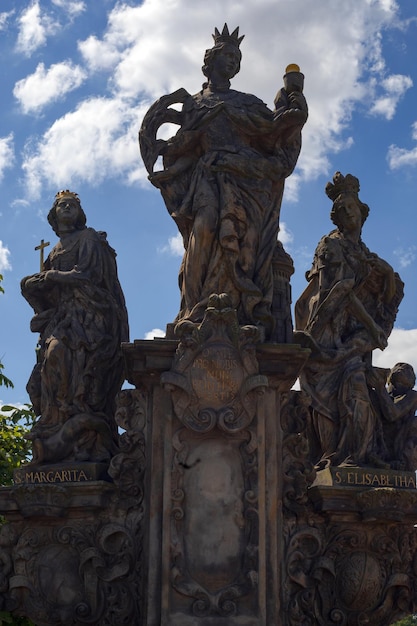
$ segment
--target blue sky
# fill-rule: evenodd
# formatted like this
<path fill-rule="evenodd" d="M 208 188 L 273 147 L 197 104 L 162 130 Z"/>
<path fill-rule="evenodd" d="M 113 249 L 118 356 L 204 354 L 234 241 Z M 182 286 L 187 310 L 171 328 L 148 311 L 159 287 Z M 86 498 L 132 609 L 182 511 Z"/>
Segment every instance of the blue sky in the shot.
<path fill-rule="evenodd" d="M 398 271 L 405 283 L 405 295 L 387 351 L 374 353 L 374 364 L 390 366 L 401 360 L 417 365 L 417 206 L 417 6 L 415 0 L 241 0 L 147 0 L 140 2 L 61 0 L 2 0 L 0 7 L 1 98 L 0 135 L 0 272 L 4 277 L 5 294 L 1 296 L 0 357 L 16 389 L 0 389 L 0 402 L 27 403 L 25 385 L 35 360 L 36 335 L 28 330 L 32 311 L 20 294 L 20 279 L 39 270 L 39 254 L 33 250 L 40 240 L 57 241 L 45 218 L 57 191 L 66 187 L 79 193 L 89 226 L 106 231 L 110 243 L 118 252 L 119 277 L 127 300 L 132 341 L 154 335 L 176 316 L 179 304 L 177 275 L 182 252 L 175 225 L 169 216 L 158 192 L 147 180 L 138 149 L 137 134 L 144 114 L 154 100 L 181 87 L 195 94 L 204 82 L 201 67 L 205 49 L 212 45 L 211 34 L 225 22 L 245 35 L 241 48 L 243 56 L 240 74 L 233 79 L 233 88 L 257 95 L 271 107 L 287 64 L 297 62 L 305 75 L 305 92 L 311 112 L 304 132 L 302 152 L 295 173 L 287 182 L 281 213 L 281 237 L 297 268 L 291 283 L 294 303 L 306 285 L 305 276 L 320 237 L 332 229 L 329 214 L 331 206 L 323 188 L 336 170 L 356 175 L 361 181 L 361 199 L 371 207 L 363 232 L 364 242 Z"/>

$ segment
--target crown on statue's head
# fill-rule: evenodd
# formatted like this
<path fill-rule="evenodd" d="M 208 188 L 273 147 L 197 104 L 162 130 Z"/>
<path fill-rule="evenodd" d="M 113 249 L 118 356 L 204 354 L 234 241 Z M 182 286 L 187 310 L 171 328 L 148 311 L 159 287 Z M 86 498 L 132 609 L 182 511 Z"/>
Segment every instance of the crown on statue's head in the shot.
<path fill-rule="evenodd" d="M 333 183 L 328 182 L 325 189 L 327 195 L 333 202 L 340 194 L 349 194 L 358 195 L 360 189 L 359 180 L 354 176 L 350 174 L 343 176 L 338 170 L 333 177 Z"/>
<path fill-rule="evenodd" d="M 225 22 L 222 32 L 220 33 L 216 26 L 215 28 L 215 32 L 212 36 L 214 40 L 215 45 L 222 43 L 227 43 L 239 48 L 240 44 L 244 37 L 244 35 L 239 37 L 239 26 L 230 34 L 227 24 Z"/>
<path fill-rule="evenodd" d="M 78 203 L 80 203 L 80 200 L 78 194 L 67 189 L 68 190 L 62 190 L 57 193 L 55 197 L 55 201 L 59 201 L 61 198 L 66 197 L 72 198 L 74 200 Z"/>

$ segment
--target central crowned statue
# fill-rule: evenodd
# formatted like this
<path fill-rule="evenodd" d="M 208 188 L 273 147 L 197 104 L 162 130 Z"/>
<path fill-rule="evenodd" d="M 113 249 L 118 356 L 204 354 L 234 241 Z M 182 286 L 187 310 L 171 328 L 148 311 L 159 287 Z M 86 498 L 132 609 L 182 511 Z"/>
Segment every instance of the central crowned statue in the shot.
<path fill-rule="evenodd" d="M 169 213 L 175 221 L 183 238 L 185 252 L 179 275 L 182 303 L 175 323 L 187 320 L 196 323 L 202 322 L 210 294 L 228 293 L 237 312 L 239 325 L 257 325 L 266 341 L 271 341 L 274 329 L 274 295 L 273 257 L 285 255 L 278 240 L 280 210 L 285 180 L 294 170 L 301 148 L 301 130 L 307 118 L 307 104 L 302 93 L 303 77 L 296 65 L 288 66 L 284 79 L 285 87 L 278 92 L 273 112 L 257 97 L 230 89 L 230 80 L 239 72 L 241 58 L 239 28 L 230 34 L 226 23 L 221 33 L 215 28 L 214 46 L 206 51 L 202 70 L 207 79 L 200 92 L 192 96 L 183 89 L 159 99 L 145 115 L 139 137 L 142 156 L 151 182 L 160 189 Z M 167 141 L 156 139 L 158 129 L 167 121 L 181 126 L 175 136 Z M 153 172 L 156 159 L 163 155 L 163 171 Z M 175 103 L 183 103 L 180 112 L 169 106 Z"/>

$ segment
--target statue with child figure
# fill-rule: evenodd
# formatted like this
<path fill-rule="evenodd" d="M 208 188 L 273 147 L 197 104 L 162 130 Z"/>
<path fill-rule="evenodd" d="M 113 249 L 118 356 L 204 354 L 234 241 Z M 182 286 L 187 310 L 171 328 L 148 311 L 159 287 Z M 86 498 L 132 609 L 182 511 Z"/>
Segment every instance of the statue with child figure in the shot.
<path fill-rule="evenodd" d="M 312 353 L 300 376 L 301 388 L 311 398 L 311 425 L 310 438 L 313 458 L 318 467 L 348 465 L 390 468 L 391 459 L 385 444 L 382 421 L 395 411 L 386 408 L 389 404 L 383 394 L 379 411 L 373 401 L 376 385 L 379 390 L 385 385 L 386 376 L 372 367 L 372 350 L 377 349 L 385 350 L 403 294 L 403 284 L 399 276 L 388 263 L 367 248 L 362 239 L 362 229 L 370 208 L 359 199 L 359 180 L 350 174 L 344 176 L 338 171 L 326 187 L 326 193 L 333 203 L 330 216 L 336 228 L 322 238 L 316 249 L 311 270 L 307 274 L 308 286 L 295 305 L 296 339 L 312 349 Z"/>

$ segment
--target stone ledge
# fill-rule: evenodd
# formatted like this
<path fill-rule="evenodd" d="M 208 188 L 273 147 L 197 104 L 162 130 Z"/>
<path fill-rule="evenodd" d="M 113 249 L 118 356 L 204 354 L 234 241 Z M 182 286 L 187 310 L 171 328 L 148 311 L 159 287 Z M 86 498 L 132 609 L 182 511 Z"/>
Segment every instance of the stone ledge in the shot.
<path fill-rule="evenodd" d="M 368 468 L 328 468 L 317 473 L 317 478 L 309 490 L 309 498 L 314 504 L 316 511 L 323 513 L 332 521 L 345 522 L 363 521 L 381 523 L 394 522 L 415 524 L 417 517 L 417 494 L 415 474 L 411 472 L 400 472 Z"/>
<path fill-rule="evenodd" d="M 23 484 L 0 488 L 0 514 L 5 515 L 8 521 L 19 521 L 28 517 L 59 518 L 66 516 L 70 518 L 84 518 L 108 507 L 116 488 L 114 484 L 104 481 L 92 481 L 88 482 L 72 482 L 57 484 Z"/>

